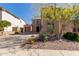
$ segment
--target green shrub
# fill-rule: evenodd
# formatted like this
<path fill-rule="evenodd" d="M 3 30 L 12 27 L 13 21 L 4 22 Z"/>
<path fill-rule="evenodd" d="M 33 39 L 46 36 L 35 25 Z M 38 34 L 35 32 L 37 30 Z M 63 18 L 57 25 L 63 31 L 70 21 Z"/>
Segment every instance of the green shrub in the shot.
<path fill-rule="evenodd" d="M 36 40 L 34 37 L 32 37 L 27 40 L 27 44 L 35 44 Z"/>
<path fill-rule="evenodd" d="M 39 41 L 46 42 L 48 40 L 47 37 L 46 33 L 42 32 L 40 32 L 39 37 Z"/>
<path fill-rule="evenodd" d="M 66 39 L 73 41 L 79 41 L 79 37 L 76 33 L 68 32 L 66 33 L 62 36 Z"/>

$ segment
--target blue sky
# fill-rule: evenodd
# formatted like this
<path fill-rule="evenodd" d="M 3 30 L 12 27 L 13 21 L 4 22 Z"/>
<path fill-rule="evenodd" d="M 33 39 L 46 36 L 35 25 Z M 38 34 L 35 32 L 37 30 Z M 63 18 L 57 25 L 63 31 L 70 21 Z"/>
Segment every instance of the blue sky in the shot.
<path fill-rule="evenodd" d="M 23 19 L 25 22 L 30 24 L 32 20 L 32 11 L 33 13 L 32 4 L 30 3 L 24 3 L 26 4 L 22 3 L 24 4 L 20 3 L 0 3 L 0 7 L 4 7 L 4 8 L 12 13 L 17 16 Z"/>

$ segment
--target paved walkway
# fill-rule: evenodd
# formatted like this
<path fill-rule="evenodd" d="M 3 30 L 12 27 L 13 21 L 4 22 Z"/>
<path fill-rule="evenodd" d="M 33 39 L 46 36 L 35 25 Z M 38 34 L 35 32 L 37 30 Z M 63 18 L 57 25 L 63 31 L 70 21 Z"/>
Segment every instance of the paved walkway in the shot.
<path fill-rule="evenodd" d="M 67 51 L 63 50 L 53 50 L 39 49 L 14 49 L 10 48 L 12 49 L 0 49 L 0 55 L 3 56 L 79 56 L 79 51 L 69 51 L 65 50 Z"/>

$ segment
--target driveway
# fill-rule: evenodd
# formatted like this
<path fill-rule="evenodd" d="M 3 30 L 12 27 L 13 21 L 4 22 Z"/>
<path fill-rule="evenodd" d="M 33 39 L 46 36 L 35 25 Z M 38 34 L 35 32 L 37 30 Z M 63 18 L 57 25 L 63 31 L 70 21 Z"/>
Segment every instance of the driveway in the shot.
<path fill-rule="evenodd" d="M 24 40 L 25 41 L 32 36 L 36 36 L 35 37 L 39 35 L 37 34 L 30 34 L 28 35 L 12 35 L 0 36 L 0 49 L 3 48 L 11 48 L 17 46 L 21 46 L 19 45 L 23 44 Z"/>

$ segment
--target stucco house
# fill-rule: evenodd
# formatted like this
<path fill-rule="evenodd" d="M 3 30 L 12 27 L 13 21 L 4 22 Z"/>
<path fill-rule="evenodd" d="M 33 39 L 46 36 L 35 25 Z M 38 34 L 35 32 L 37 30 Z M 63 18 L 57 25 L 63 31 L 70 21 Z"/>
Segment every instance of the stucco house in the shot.
<path fill-rule="evenodd" d="M 38 19 L 33 19 L 32 24 L 33 31 L 32 29 L 33 32 L 39 32 L 37 33 L 42 32 L 47 32 L 48 30 L 48 21 L 46 20 L 41 19 L 37 18 Z M 74 32 L 79 34 L 79 27 L 75 25 L 73 21 L 71 20 L 72 21 L 68 21 L 68 22 L 64 24 L 64 30 L 63 28 L 62 33 L 71 32 Z M 62 30 L 61 25 L 61 21 L 59 20 L 55 20 L 54 22 L 53 20 L 54 30 L 54 34 L 56 34 L 61 33 L 61 28 Z M 39 28 L 38 29 L 38 27 L 39 27 Z"/>
<path fill-rule="evenodd" d="M 24 32 L 24 25 L 26 25 L 26 23 L 20 18 L 16 16 L 7 10 L 1 7 L 0 8 L 0 20 L 6 20 L 10 22 L 11 22 L 11 26 L 10 26 L 6 28 L 4 28 L 4 32 L 14 32 L 18 30 L 21 32 Z"/>
<path fill-rule="evenodd" d="M 35 32 L 39 33 L 41 29 L 41 19 L 39 18 L 35 18 L 37 19 L 32 19 L 32 31 Z"/>
<path fill-rule="evenodd" d="M 32 32 L 32 25 L 30 24 L 26 24 L 24 27 L 24 31 L 28 33 L 28 32 Z"/>

